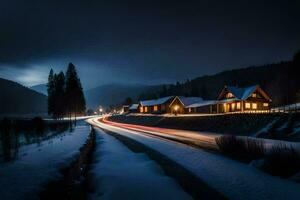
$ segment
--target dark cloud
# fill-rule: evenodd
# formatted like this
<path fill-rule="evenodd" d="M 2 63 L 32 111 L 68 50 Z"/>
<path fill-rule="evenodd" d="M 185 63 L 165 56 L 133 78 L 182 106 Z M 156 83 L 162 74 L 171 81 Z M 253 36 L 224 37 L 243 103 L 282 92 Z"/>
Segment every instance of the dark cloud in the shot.
<path fill-rule="evenodd" d="M 0 68 L 7 70 L 7 66 L 18 68 L 33 68 L 38 65 L 45 68 L 45 74 L 51 65 L 66 63 L 70 60 L 78 63 L 78 67 L 87 67 L 95 72 L 101 72 L 101 76 L 93 76 L 89 73 L 83 79 L 91 86 L 95 83 L 99 83 L 94 79 L 103 79 L 102 82 L 131 80 L 136 82 L 167 81 L 181 80 L 190 77 L 217 72 L 221 70 L 236 67 L 273 62 L 291 58 L 293 53 L 299 48 L 300 41 L 299 12 L 300 5 L 295 1 L 185 1 L 180 3 L 172 1 L 117 1 L 75 0 L 71 1 L 61 0 L 26 0 L 11 0 L 0 4 Z M 80 71 L 90 71 L 85 68 Z M 118 76 L 121 72 L 122 76 Z"/>

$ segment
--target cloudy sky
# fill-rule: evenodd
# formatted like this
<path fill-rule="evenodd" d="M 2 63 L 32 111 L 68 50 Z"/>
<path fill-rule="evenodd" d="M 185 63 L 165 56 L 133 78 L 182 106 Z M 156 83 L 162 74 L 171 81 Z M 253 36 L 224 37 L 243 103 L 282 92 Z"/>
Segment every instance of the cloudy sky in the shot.
<path fill-rule="evenodd" d="M 300 48 L 300 4 L 296 1 L 283 0 L 279 1 L 244 1 L 220 1 L 171 1 L 146 1 L 56 0 L 9 0 L 0 2 L 0 77 L 10 79 L 28 86 L 46 82 L 49 69 L 53 68 L 57 71 L 66 69 L 68 62 L 73 62 L 78 69 L 84 87 L 89 88 L 112 82 L 153 84 L 179 81 L 207 74 L 212 74 L 222 70 L 276 62 L 291 59 L 296 50 Z"/>

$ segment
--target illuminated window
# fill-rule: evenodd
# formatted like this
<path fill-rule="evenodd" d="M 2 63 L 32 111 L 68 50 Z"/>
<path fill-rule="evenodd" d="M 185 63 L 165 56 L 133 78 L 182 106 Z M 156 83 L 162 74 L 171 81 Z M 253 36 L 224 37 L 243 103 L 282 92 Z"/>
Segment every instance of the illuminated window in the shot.
<path fill-rule="evenodd" d="M 235 110 L 235 103 L 232 103 L 231 105 L 231 109 L 234 110 Z"/>
<path fill-rule="evenodd" d="M 140 113 L 143 113 L 143 107 L 141 105 L 140 109 Z"/>
<path fill-rule="evenodd" d="M 257 109 L 257 103 L 252 103 L 252 109 Z"/>
<path fill-rule="evenodd" d="M 246 109 L 250 109 L 250 103 L 245 103 L 245 107 Z"/>
<path fill-rule="evenodd" d="M 258 94 L 254 93 L 253 92 L 252 97 L 256 98 L 258 96 L 256 95 Z"/>
<path fill-rule="evenodd" d="M 226 94 L 226 98 L 230 98 L 234 97 L 232 93 L 230 93 L 230 92 Z"/>
<path fill-rule="evenodd" d="M 173 109 L 177 112 L 179 109 L 180 108 L 179 105 L 174 105 Z"/>
<path fill-rule="evenodd" d="M 270 105 L 267 103 L 263 103 L 264 108 L 265 107 L 268 107 Z"/>
<path fill-rule="evenodd" d="M 148 107 L 145 107 L 144 110 L 144 112 L 148 112 Z"/>
<path fill-rule="evenodd" d="M 193 112 L 192 111 L 191 107 L 190 109 L 189 107 L 189 113 Z"/>
<path fill-rule="evenodd" d="M 158 106 L 156 104 L 154 107 L 154 111 L 158 111 Z"/>
<path fill-rule="evenodd" d="M 239 101 L 237 104 L 237 109 L 240 110 L 241 108 L 241 103 Z"/>

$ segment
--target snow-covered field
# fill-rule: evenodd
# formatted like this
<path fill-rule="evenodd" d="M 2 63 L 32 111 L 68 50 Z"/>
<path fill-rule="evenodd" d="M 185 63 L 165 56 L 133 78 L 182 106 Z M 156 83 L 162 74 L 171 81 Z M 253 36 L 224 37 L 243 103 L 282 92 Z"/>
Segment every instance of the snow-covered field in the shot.
<path fill-rule="evenodd" d="M 34 144 L 23 146 L 19 149 L 19 156 L 17 160 L 8 163 L 0 164 L 0 200 L 8 200 L 25 199 L 38 199 L 38 193 L 47 182 L 58 178 L 61 176 L 59 169 L 69 165 L 79 153 L 79 148 L 83 146 L 88 138 L 89 130 L 89 126 L 83 122 L 82 124 L 76 127 L 73 132 L 66 131 L 66 132 L 48 140 L 44 141 L 39 144 Z"/>
<path fill-rule="evenodd" d="M 154 137 L 147 136 L 140 132 L 117 127 L 101 123 L 95 119 L 93 120 L 89 120 L 89 122 L 106 129 L 133 139 L 158 151 L 189 170 L 209 185 L 230 199 L 244 200 L 265 199 L 300 199 L 300 195 L 299 184 L 294 182 L 278 178 L 264 173 L 250 166 L 213 153 L 208 152 L 195 148 L 179 144 L 175 142 L 167 141 Z"/>
<path fill-rule="evenodd" d="M 158 165 L 149 159 L 146 155 L 134 153 L 112 136 L 108 135 L 101 130 L 97 128 L 97 148 L 95 154 L 96 160 L 91 169 L 92 184 L 96 191 L 89 196 L 93 199 L 105 199 L 109 200 L 132 199 L 153 200 L 151 199 L 161 200 L 166 199 L 179 200 L 192 199 L 188 194 L 184 192 L 178 184 L 172 179 L 166 176 Z"/>

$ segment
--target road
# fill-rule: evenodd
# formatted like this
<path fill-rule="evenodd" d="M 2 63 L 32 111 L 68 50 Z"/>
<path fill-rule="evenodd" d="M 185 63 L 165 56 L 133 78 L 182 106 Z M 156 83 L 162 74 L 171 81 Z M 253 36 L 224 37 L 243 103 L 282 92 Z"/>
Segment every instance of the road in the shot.
<path fill-rule="evenodd" d="M 207 149 L 218 150 L 215 140 L 216 137 L 221 136 L 218 134 L 208 133 L 192 131 L 169 129 L 165 128 L 153 127 L 146 126 L 121 123 L 109 121 L 105 118 L 94 118 L 89 121 L 89 122 L 95 125 L 100 125 L 98 124 L 110 126 L 123 129 L 136 131 L 140 133 L 141 134 L 153 137 L 159 137 L 159 138 L 168 140 L 175 141 L 186 144 L 205 148 Z"/>
<path fill-rule="evenodd" d="M 196 139 L 212 146 L 214 145 L 214 139 L 217 135 L 202 134 L 198 137 L 195 132 L 188 132 L 180 133 L 177 131 L 166 129 L 147 127 L 110 122 L 99 118 L 94 118 L 87 120 L 90 124 L 129 138 L 158 151 L 162 154 L 180 165 L 202 180 L 208 185 L 229 199 L 243 199 L 247 200 L 258 199 L 299 199 L 300 195 L 299 184 L 294 182 L 269 175 L 250 166 L 224 157 L 215 153 L 205 151 L 190 145 L 182 144 L 182 141 L 192 142 L 192 144 L 197 144 Z"/>

